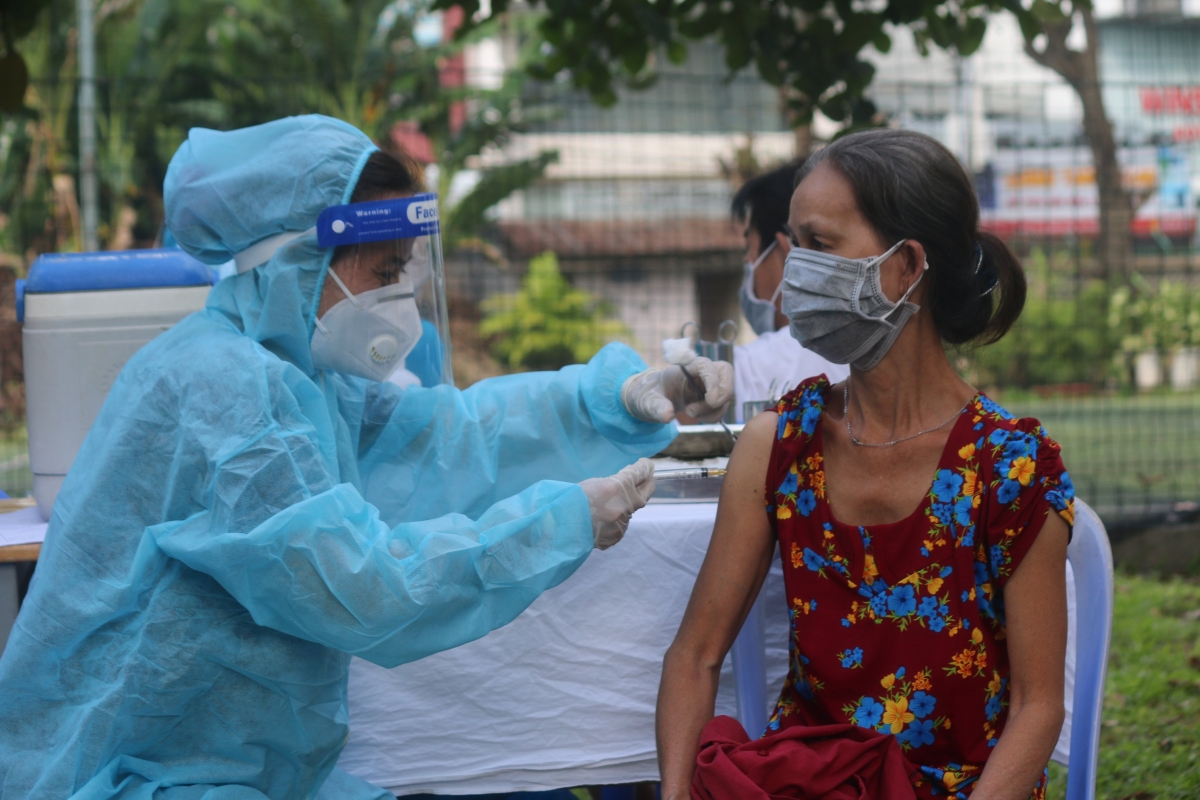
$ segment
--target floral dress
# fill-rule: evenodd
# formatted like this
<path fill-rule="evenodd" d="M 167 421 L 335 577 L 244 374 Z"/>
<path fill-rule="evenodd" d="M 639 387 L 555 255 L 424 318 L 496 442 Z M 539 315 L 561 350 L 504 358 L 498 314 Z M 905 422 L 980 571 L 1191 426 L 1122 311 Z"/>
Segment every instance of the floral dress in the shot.
<path fill-rule="evenodd" d="M 847 722 L 895 736 L 907 759 L 919 769 L 913 785 L 918 798 L 968 797 L 1006 723 L 1010 666 L 1006 646 L 1002 589 L 1036 538 L 1050 508 L 1072 525 L 1074 490 L 1060 458 L 1060 449 L 1035 419 L 1017 419 L 981 393 L 971 400 L 955 423 L 926 497 L 908 518 L 884 525 L 850 526 L 835 520 L 826 497 L 820 424 L 830 386 L 824 376 L 806 381 L 780 401 L 778 430 L 768 474 L 767 509 L 778 536 L 790 606 L 790 669 L 768 729 Z M 1044 797 L 1045 775 L 1033 797 Z"/>

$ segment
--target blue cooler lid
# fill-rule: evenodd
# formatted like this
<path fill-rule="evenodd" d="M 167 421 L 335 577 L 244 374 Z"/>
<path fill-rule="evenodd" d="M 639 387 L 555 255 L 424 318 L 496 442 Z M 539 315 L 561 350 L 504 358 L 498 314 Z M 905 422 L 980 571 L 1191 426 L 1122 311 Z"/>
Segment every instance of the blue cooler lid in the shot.
<path fill-rule="evenodd" d="M 76 292 L 213 285 L 215 276 L 213 269 L 176 248 L 142 250 L 46 254 L 38 257 L 31 267 L 26 280 L 17 282 L 18 320 L 23 322 L 24 294 Z"/>

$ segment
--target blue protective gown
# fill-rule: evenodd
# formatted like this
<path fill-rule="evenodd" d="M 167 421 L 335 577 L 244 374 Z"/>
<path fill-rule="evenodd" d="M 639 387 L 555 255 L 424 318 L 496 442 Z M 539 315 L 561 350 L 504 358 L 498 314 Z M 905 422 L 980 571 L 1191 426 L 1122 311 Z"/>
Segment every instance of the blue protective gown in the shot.
<path fill-rule="evenodd" d="M 574 481 L 615 471 L 671 441 L 674 428 L 638 422 L 619 403 L 619 386 L 645 364 L 628 348 L 611 344 L 586 365 L 485 381 L 463 392 L 447 386 L 407 389 L 313 370 L 307 346 L 329 258 L 310 234 L 285 246 L 264 266 L 217 284 L 203 309 L 141 349 L 121 372 L 59 495 L 34 580 L 0 663 L 0 798 L 226 800 L 383 798 L 391 795 L 333 768 L 348 736 L 347 673 L 351 654 L 390 667 L 471 641 L 511 621 L 540 594 L 572 574 L 593 549 L 588 501 Z M 194 130 L 172 165 L 166 188 L 168 220 L 184 248 L 220 261 L 283 224 L 299 230 L 325 206 L 347 201 L 370 143 L 352 127 L 309 116 L 225 134 Z M 212 188 L 239 146 L 260 155 L 241 202 Z M 243 202 L 238 232 L 205 207 Z"/>

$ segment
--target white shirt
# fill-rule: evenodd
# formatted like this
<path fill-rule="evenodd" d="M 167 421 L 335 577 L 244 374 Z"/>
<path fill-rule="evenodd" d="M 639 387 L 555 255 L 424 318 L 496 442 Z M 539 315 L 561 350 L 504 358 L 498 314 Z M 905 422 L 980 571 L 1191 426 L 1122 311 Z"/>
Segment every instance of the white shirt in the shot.
<path fill-rule="evenodd" d="M 841 381 L 849 374 L 849 365 L 837 365 L 803 348 L 791 335 L 788 326 L 774 332 L 763 334 L 751 343 L 734 347 L 735 390 L 737 422 L 743 422 L 742 402 L 774 399 L 784 395 L 805 379 L 824 373 L 832 384 Z"/>

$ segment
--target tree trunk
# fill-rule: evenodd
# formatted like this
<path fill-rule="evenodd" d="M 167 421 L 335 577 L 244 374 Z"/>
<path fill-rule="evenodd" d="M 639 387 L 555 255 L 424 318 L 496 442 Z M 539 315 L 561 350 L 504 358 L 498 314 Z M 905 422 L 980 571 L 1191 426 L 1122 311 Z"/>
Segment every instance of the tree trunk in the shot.
<path fill-rule="evenodd" d="M 1106 113 L 1100 82 L 1098 63 L 1099 33 L 1091 7 L 1080 4 L 1077 8 L 1085 28 L 1087 43 L 1083 51 L 1071 50 L 1065 43 L 1071 28 L 1071 21 L 1043 25 L 1047 43 L 1041 51 L 1035 50 L 1028 41 L 1024 49 L 1035 61 L 1059 74 L 1074 88 L 1081 102 L 1084 132 L 1092 152 L 1096 186 L 1098 194 L 1099 228 L 1096 257 L 1102 272 L 1108 278 L 1127 278 L 1132 266 L 1132 226 L 1134 211 L 1133 195 L 1123 187 L 1112 124 Z"/>
<path fill-rule="evenodd" d="M 813 152 L 816 144 L 814 138 L 811 120 L 807 122 L 800 122 L 800 115 L 789 101 L 796 96 L 794 90 L 786 86 L 781 86 L 779 90 L 779 98 L 780 108 L 793 130 L 794 142 L 794 159 L 798 162 L 805 162 Z"/>

